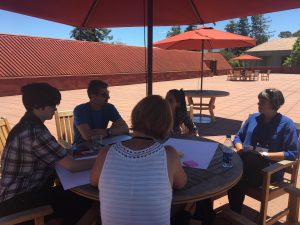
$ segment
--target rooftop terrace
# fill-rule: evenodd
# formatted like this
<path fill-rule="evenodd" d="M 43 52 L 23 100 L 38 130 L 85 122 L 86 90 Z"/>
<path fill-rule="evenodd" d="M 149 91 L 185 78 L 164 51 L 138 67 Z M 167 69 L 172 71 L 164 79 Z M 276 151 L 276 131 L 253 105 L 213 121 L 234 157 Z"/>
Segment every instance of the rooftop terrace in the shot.
<path fill-rule="evenodd" d="M 270 81 L 226 81 L 226 76 L 208 77 L 204 79 L 204 89 L 218 90 L 222 90 L 230 92 L 230 96 L 219 98 L 216 99 L 216 105 L 215 114 L 217 121 L 211 124 L 204 124 L 198 125 L 200 135 L 216 141 L 223 142 L 226 133 L 234 134 L 239 128 L 243 120 L 246 119 L 250 112 L 257 112 L 257 96 L 259 92 L 265 88 L 278 88 L 283 92 L 286 102 L 279 111 L 283 114 L 291 118 L 296 122 L 300 123 L 300 74 L 271 74 Z M 146 90 L 145 84 L 130 85 L 110 87 L 111 102 L 115 105 L 125 120 L 130 124 L 130 114 L 132 109 L 137 102 L 145 96 Z M 25 111 L 22 105 L 21 96 L 10 96 L 6 97 L 0 97 L 1 110 L 0 115 L 6 117 L 12 126 L 16 124 Z M 198 79 L 187 79 L 183 80 L 160 82 L 154 83 L 153 87 L 154 93 L 164 96 L 169 89 L 177 88 L 192 89 L 198 89 Z M 80 90 L 63 91 L 61 104 L 59 105 L 58 110 L 68 110 L 72 109 L 78 104 L 88 101 L 88 99 L 85 88 Z M 270 213 L 274 213 L 287 203 L 287 195 L 271 202 Z M 46 122 L 47 126 L 54 135 L 56 134 L 54 119 Z M 259 203 L 248 198 L 245 203 L 255 209 L 259 209 Z M 227 202 L 227 198 L 223 198 L 215 202 L 215 206 L 219 206 Z M 256 216 L 249 210 L 244 211 L 252 220 Z M 222 223 L 216 222 L 215 224 L 224 224 Z M 300 180 L 298 178 L 298 187 Z"/>

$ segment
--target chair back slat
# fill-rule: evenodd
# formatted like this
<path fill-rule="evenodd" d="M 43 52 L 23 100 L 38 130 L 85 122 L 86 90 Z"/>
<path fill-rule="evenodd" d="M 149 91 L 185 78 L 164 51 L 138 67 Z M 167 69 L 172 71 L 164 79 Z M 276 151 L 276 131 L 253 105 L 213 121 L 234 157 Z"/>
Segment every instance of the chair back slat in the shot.
<path fill-rule="evenodd" d="M 10 127 L 8 122 L 6 118 L 1 117 L 0 120 L 0 157 L 1 155 L 3 150 L 6 143 L 7 138 L 10 131 Z"/>
<path fill-rule="evenodd" d="M 71 110 L 67 110 L 69 111 L 56 111 L 55 114 L 56 128 L 57 132 L 57 136 L 58 140 L 63 140 L 69 143 L 70 144 L 72 144 L 74 140 L 74 135 L 73 124 L 74 120 L 73 115 L 73 111 Z"/>

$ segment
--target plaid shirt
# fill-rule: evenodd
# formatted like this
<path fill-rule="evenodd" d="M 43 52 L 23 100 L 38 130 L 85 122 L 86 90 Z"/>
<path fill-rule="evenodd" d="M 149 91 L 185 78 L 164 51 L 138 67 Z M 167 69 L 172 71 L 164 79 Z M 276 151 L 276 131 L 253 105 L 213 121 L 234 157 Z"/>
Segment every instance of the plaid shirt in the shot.
<path fill-rule="evenodd" d="M 66 156 L 67 152 L 59 145 L 54 137 L 50 133 L 44 124 L 34 115 L 26 113 L 15 127 L 11 131 L 9 135 L 1 158 L 0 179 L 0 202 L 2 202 L 24 192 L 29 192 L 42 189 L 50 186 L 51 180 L 54 174 L 54 166 L 57 161 Z"/>

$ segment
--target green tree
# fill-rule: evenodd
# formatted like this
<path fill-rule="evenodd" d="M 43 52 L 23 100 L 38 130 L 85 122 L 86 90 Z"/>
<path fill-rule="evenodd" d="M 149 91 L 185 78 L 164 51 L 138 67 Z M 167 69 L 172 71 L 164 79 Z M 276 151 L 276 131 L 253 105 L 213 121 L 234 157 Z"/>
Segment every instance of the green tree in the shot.
<path fill-rule="evenodd" d="M 284 61 L 283 66 L 293 67 L 294 66 L 300 66 L 300 36 L 296 41 L 294 45 L 293 44 L 293 48 L 290 56 Z"/>
<path fill-rule="evenodd" d="M 271 32 L 269 32 L 269 23 L 272 21 L 267 18 L 263 17 L 265 16 L 261 14 L 262 15 L 251 16 L 251 31 L 250 36 L 256 39 L 256 44 L 258 45 L 262 43 L 267 42 L 271 36 Z"/>
<path fill-rule="evenodd" d="M 293 35 L 291 36 L 296 37 L 300 37 L 300 30 L 296 31 L 298 32 L 293 33 Z"/>
<path fill-rule="evenodd" d="M 196 25 L 189 25 L 185 28 L 184 32 L 195 30 L 197 27 Z"/>
<path fill-rule="evenodd" d="M 233 33 L 238 33 L 238 23 L 233 20 L 230 20 L 228 24 L 226 25 L 224 29 L 225 29 L 225 31 Z"/>
<path fill-rule="evenodd" d="M 114 36 L 110 36 L 111 29 L 103 28 L 98 28 L 88 29 L 82 28 L 84 29 L 78 28 L 74 28 L 70 33 L 70 38 L 73 38 L 77 40 L 87 41 L 98 42 L 102 42 L 106 40 L 112 40 Z"/>
<path fill-rule="evenodd" d="M 248 36 L 250 35 L 250 27 L 248 19 L 248 17 L 243 17 L 239 19 L 237 26 L 237 33 L 241 35 Z"/>
<path fill-rule="evenodd" d="M 175 36 L 181 33 L 181 27 L 179 26 L 172 26 L 171 28 L 167 33 L 166 37 L 168 38 L 174 36 Z"/>
<path fill-rule="evenodd" d="M 241 67 L 243 66 L 241 61 L 236 60 L 232 60 L 232 58 L 236 57 L 238 55 L 234 54 L 234 51 L 230 50 L 223 49 L 220 51 L 221 53 L 228 62 L 233 68 L 237 67 Z"/>
<path fill-rule="evenodd" d="M 292 37 L 292 33 L 289 31 L 283 31 L 279 33 L 278 37 L 281 38 L 287 38 Z"/>

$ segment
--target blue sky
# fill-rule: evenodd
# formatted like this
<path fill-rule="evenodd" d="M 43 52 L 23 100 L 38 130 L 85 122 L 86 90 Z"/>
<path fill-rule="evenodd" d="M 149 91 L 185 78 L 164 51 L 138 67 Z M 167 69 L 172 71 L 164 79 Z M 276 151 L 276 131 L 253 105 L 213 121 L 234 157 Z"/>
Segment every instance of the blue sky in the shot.
<path fill-rule="evenodd" d="M 69 34 L 73 27 L 40 19 L 0 10 L 0 33 L 14 34 L 34 36 L 50 37 L 54 38 L 69 39 Z M 271 19 L 270 27 L 270 31 L 274 32 L 272 38 L 276 38 L 280 32 L 288 30 L 294 32 L 300 29 L 300 9 L 291 10 L 267 14 L 264 14 Z M 144 28 L 113 28 L 111 33 L 113 36 L 113 41 L 117 41 L 125 43 L 128 45 L 140 46 L 144 46 Z M 166 34 L 170 27 L 154 27 L 154 42 L 165 38 Z M 216 22 L 216 27 L 212 24 L 205 24 L 214 28 L 223 30 L 228 21 Z"/>

